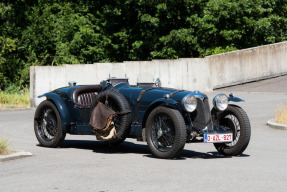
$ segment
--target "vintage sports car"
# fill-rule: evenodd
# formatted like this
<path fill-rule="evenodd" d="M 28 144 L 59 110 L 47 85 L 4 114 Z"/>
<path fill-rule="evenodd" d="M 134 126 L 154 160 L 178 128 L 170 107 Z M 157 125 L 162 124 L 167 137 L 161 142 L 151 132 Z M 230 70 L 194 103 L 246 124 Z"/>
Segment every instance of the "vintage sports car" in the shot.
<path fill-rule="evenodd" d="M 239 102 L 244 101 L 232 95 L 227 96 L 224 94 L 219 94 L 213 98 L 213 106 L 211 110 L 209 104 L 207 96 L 202 93 L 197 91 L 193 92 L 162 87 L 159 79 L 154 82 L 138 82 L 137 85 L 130 85 L 126 77 L 117 78 L 111 77 L 97 85 L 77 86 L 75 82 L 70 82 L 68 87 L 60 88 L 48 93 L 39 96 L 47 99 L 40 103 L 36 110 L 34 120 L 34 129 L 36 137 L 42 146 L 49 147 L 58 147 L 64 140 L 67 133 L 77 135 L 96 135 L 98 140 L 102 140 L 110 144 L 111 146 L 120 144 L 127 138 L 135 138 L 142 141 L 146 141 L 152 154 L 159 158 L 175 158 L 179 156 L 186 143 L 198 142 L 209 143 L 213 143 L 219 153 L 229 156 L 236 156 L 242 154 L 247 147 L 250 139 L 251 129 L 248 116 L 242 108 L 228 102 Z M 101 111 L 102 109 L 115 112 L 107 116 L 103 115 Z M 103 123 L 103 127 L 99 129 L 93 126 L 93 123 Z"/>

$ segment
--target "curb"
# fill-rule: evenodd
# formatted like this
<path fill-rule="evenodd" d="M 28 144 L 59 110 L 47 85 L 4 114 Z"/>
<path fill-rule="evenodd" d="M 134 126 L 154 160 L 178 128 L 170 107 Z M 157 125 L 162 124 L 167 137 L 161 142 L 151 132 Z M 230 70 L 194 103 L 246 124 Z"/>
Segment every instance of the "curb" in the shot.
<path fill-rule="evenodd" d="M 287 124 L 283 124 L 275 122 L 275 120 L 273 119 L 271 119 L 267 121 L 267 125 L 272 128 L 282 130 L 287 130 Z"/>
<path fill-rule="evenodd" d="M 0 162 L 3 162 L 12 160 L 21 158 L 33 156 L 33 154 L 29 152 L 21 151 L 16 151 L 18 152 L 8 155 L 0 156 Z"/>
<path fill-rule="evenodd" d="M 5 111 L 23 111 L 28 110 L 32 110 L 35 108 L 30 108 L 32 107 L 28 108 L 2 108 L 1 107 L 0 112 Z"/>

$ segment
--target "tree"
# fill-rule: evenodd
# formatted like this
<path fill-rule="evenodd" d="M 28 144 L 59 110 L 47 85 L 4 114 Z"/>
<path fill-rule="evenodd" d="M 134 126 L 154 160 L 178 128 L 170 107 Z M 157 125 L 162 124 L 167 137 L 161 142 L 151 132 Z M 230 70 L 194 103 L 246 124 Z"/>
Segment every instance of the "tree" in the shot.
<path fill-rule="evenodd" d="M 93 1 L 75 0 L 70 1 L 64 0 L 53 0 L 49 1 L 39 0 L 32 1 L 24 0 L 5 0 L 0 3 L 0 90 L 12 84 L 19 87 L 29 84 L 29 66 L 38 65 L 56 65 L 82 63 L 80 64 L 99 62 L 118 62 L 129 60 L 173 59 L 183 57 L 202 57 L 213 54 L 283 41 L 287 39 L 287 5 L 286 0 L 174 0 L 120 0 Z"/>

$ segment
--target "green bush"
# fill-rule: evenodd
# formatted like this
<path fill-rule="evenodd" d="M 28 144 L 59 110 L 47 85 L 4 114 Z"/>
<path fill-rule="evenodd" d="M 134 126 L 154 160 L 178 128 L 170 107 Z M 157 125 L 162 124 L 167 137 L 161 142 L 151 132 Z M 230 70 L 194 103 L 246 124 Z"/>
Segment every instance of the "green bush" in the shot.
<path fill-rule="evenodd" d="M 30 92 L 28 88 L 25 88 L 21 90 L 13 86 L 9 86 L 5 91 L 1 91 L 0 89 L 0 108 L 25 108 L 30 106 Z"/>

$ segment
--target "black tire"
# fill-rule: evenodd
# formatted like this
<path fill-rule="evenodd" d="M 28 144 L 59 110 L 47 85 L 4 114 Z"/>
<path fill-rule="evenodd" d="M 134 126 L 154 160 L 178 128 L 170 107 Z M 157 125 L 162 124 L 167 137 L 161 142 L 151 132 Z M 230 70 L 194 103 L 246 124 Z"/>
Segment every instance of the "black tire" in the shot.
<path fill-rule="evenodd" d="M 238 106 L 234 105 L 229 105 L 225 111 L 221 112 L 217 112 L 215 118 L 215 123 L 216 123 L 229 129 L 233 132 L 233 142 L 231 143 L 215 143 L 214 145 L 218 152 L 225 155 L 230 156 L 237 156 L 243 153 L 244 151 L 247 147 L 249 143 L 251 135 L 251 128 L 249 119 L 246 113 L 243 109 Z"/>
<path fill-rule="evenodd" d="M 149 114 L 146 125 L 146 130 L 147 142 L 150 150 L 153 155 L 159 158 L 170 159 L 178 157 L 183 149 L 185 145 L 186 141 L 186 136 L 187 132 L 185 123 L 183 118 L 179 111 L 161 106 L 156 108 Z"/>
<path fill-rule="evenodd" d="M 56 106 L 51 102 L 47 100 L 41 102 L 39 106 L 37 107 L 34 118 L 34 131 L 37 138 L 37 139 L 42 146 L 47 147 L 57 147 L 64 141 L 66 134 L 66 133 L 62 131 L 62 127 L 60 115 Z"/>
<path fill-rule="evenodd" d="M 111 140 L 107 142 L 113 144 L 117 145 L 123 142 L 126 138 L 130 128 L 131 124 L 131 113 L 128 113 L 120 115 L 116 115 L 113 120 L 114 120 L 116 131 L 116 137 Z M 111 89 L 110 91 L 109 89 L 108 100 L 108 107 L 112 109 L 117 112 L 122 112 L 131 110 L 128 102 L 124 96 L 122 94 L 115 90 Z M 105 103 L 106 97 L 106 91 L 102 92 L 98 95 L 98 100 L 103 103 Z M 93 104 L 91 106 L 90 111 L 91 111 L 96 107 L 98 102 L 95 100 Z"/>

